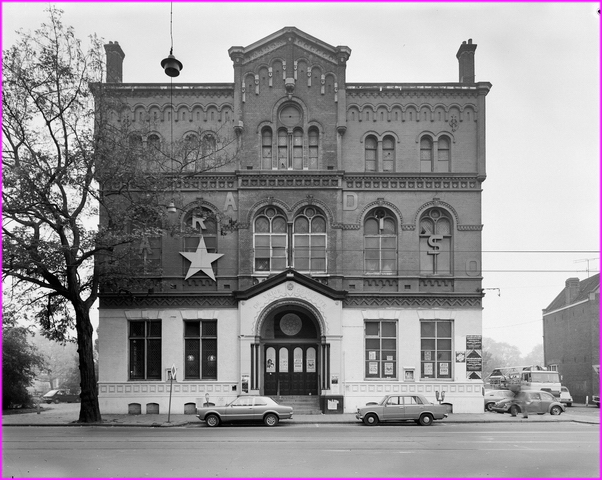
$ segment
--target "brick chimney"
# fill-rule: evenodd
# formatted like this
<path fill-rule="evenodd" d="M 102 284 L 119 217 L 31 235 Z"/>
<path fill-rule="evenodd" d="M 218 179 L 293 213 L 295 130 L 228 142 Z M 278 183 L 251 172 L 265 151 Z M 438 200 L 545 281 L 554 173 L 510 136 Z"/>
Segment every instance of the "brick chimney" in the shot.
<path fill-rule="evenodd" d="M 579 278 L 572 277 L 566 280 L 565 285 L 565 299 L 566 305 L 571 305 L 578 296 L 580 292 L 580 282 Z"/>
<path fill-rule="evenodd" d="M 118 42 L 110 42 L 104 45 L 106 56 L 106 83 L 122 83 L 123 79 L 123 60 L 125 55 Z"/>
<path fill-rule="evenodd" d="M 470 84 L 475 83 L 475 62 L 474 58 L 477 45 L 472 43 L 472 39 L 469 39 L 468 42 L 464 41 L 461 45 L 456 55 L 459 62 L 459 82 L 461 83 Z"/>

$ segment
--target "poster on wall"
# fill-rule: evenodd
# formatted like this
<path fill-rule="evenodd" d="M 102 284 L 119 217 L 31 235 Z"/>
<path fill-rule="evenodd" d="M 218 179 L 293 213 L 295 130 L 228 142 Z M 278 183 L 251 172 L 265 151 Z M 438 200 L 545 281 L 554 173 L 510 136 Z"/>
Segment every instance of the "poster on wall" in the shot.
<path fill-rule="evenodd" d="M 369 374 L 372 375 L 378 375 L 378 363 L 376 362 L 369 362 Z"/>
<path fill-rule="evenodd" d="M 467 335 L 466 338 L 466 350 L 482 350 L 482 335 Z"/>
<path fill-rule="evenodd" d="M 266 372 L 269 373 L 275 373 L 276 369 L 275 362 L 276 353 L 275 348 L 271 347 L 267 349 L 266 354 Z"/>
<path fill-rule="evenodd" d="M 433 375 L 433 364 L 431 363 L 424 363 L 424 375 L 431 376 Z"/>
<path fill-rule="evenodd" d="M 444 376 L 450 375 L 449 374 L 449 363 L 439 363 L 439 375 Z"/>
<path fill-rule="evenodd" d="M 466 358 L 466 352 L 464 351 L 457 351 L 456 354 L 456 363 L 464 363 Z"/>
<path fill-rule="evenodd" d="M 376 352 L 374 351 L 370 351 L 369 354 L 369 360 L 376 360 Z"/>
<path fill-rule="evenodd" d="M 389 376 L 393 376 L 394 374 L 394 372 L 393 363 L 385 363 L 384 366 L 384 371 L 385 375 Z"/>

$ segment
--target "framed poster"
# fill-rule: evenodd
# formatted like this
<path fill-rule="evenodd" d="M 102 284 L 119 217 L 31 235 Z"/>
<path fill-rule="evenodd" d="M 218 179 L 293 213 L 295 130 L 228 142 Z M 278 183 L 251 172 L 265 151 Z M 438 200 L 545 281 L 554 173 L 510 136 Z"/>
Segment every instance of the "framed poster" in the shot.
<path fill-rule="evenodd" d="M 384 374 L 387 376 L 393 376 L 394 374 L 394 372 L 393 363 L 387 363 L 387 361 L 384 365 Z"/>
<path fill-rule="evenodd" d="M 369 374 L 372 375 L 378 375 L 378 363 L 376 362 L 369 362 Z"/>
<path fill-rule="evenodd" d="M 433 363 L 424 363 L 424 375 L 433 375 Z"/>

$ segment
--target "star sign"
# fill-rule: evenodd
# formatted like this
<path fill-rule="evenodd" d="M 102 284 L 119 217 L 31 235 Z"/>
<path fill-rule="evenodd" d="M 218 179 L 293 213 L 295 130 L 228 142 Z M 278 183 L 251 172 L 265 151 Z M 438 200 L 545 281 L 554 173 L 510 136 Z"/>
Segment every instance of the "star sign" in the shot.
<path fill-rule="evenodd" d="M 222 257 L 225 254 L 220 254 L 208 253 L 205 242 L 203 237 L 201 236 L 196 252 L 178 252 L 191 262 L 190 266 L 185 278 L 185 281 L 198 272 L 201 271 L 215 281 L 216 280 L 213 272 L 212 263 Z"/>

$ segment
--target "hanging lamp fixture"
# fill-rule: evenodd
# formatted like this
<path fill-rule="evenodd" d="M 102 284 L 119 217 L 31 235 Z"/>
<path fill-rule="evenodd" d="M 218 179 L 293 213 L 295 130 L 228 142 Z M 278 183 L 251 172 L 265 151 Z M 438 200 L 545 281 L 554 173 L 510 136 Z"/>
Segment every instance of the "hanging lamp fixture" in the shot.
<path fill-rule="evenodd" d="M 173 14 L 172 3 L 170 9 L 170 31 L 171 45 L 170 52 L 169 56 L 161 61 L 161 65 L 164 70 L 166 75 L 173 78 L 179 76 L 180 72 L 183 68 L 183 64 L 174 57 L 173 52 L 173 30 L 172 26 L 173 22 Z"/>

